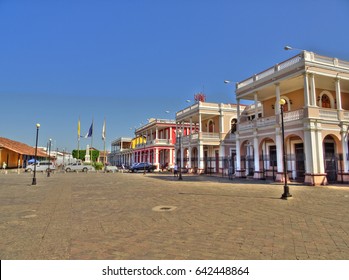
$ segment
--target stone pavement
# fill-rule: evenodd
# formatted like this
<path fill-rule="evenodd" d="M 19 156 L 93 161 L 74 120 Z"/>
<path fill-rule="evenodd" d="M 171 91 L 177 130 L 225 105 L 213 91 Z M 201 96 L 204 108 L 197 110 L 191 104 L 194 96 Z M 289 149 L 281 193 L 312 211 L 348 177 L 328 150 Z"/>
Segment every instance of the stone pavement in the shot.
<path fill-rule="evenodd" d="M 140 260 L 185 259 L 227 259 L 247 259 L 251 260 L 262 259 L 316 259 L 349 259 L 349 185 L 318 187 L 290 185 L 290 191 L 294 198 L 287 201 L 279 199 L 283 191 L 283 185 L 265 182 L 229 180 L 217 177 L 195 176 L 184 175 L 184 181 L 179 181 L 170 175 L 159 174 L 101 173 L 55 173 L 50 178 L 40 172 L 37 176 L 37 186 L 31 186 L 32 174 L 0 174 L 0 259 L 100 259 L 104 260 L 115 259 Z"/>

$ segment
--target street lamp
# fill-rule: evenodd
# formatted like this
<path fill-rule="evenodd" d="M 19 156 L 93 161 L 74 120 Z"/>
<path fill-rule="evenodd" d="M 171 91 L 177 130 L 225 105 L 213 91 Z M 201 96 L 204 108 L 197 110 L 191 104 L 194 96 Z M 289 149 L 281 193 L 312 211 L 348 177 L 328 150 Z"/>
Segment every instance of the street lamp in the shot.
<path fill-rule="evenodd" d="M 295 48 L 291 46 L 286 45 L 284 48 L 284 50 L 288 51 L 291 50 L 295 50 L 304 51 L 304 50 L 299 48 Z"/>
<path fill-rule="evenodd" d="M 233 82 L 230 80 L 224 80 L 224 84 L 229 84 Z M 235 84 L 236 90 L 238 86 L 238 85 L 237 81 Z M 235 99 L 235 102 L 237 102 L 236 95 L 234 99 Z"/>
<path fill-rule="evenodd" d="M 285 142 L 284 123 L 284 115 L 283 117 L 284 105 L 286 104 L 286 100 L 284 99 L 280 99 L 279 104 L 280 104 L 281 118 L 282 139 L 283 153 L 283 164 L 284 182 L 284 192 L 281 197 L 281 199 L 287 200 L 287 199 L 292 197 L 292 196 L 289 192 L 289 187 L 287 183 L 287 164 L 286 155 Z"/>
<path fill-rule="evenodd" d="M 35 151 L 34 168 L 34 173 L 32 181 L 32 185 L 36 185 L 36 173 L 37 157 L 37 152 L 38 140 L 38 136 L 40 125 L 38 122 L 36 125 L 37 130 L 36 131 L 36 140 Z"/>
<path fill-rule="evenodd" d="M 47 177 L 51 177 L 50 176 L 51 169 L 50 171 L 51 160 L 50 156 L 51 148 L 52 139 L 50 137 L 49 142 L 48 150 L 49 154 L 49 158 L 48 162 L 49 162 L 47 173 Z"/>
<path fill-rule="evenodd" d="M 182 175 L 182 142 L 181 144 L 182 136 L 182 131 L 180 128 L 178 131 L 179 149 L 179 175 L 178 180 L 183 180 Z"/>

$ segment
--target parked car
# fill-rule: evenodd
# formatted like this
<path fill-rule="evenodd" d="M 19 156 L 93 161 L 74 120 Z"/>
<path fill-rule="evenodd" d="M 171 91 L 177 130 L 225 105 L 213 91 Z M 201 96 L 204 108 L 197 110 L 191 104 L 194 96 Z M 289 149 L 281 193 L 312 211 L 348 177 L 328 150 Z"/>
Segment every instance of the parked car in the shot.
<path fill-rule="evenodd" d="M 54 163 L 47 161 L 43 161 L 41 162 L 37 162 L 36 165 L 36 171 L 48 171 L 50 169 L 52 171 L 56 170 L 55 169 L 55 167 Z M 30 172 L 34 171 L 34 163 L 30 164 L 25 168 L 25 170 L 26 172 Z"/>
<path fill-rule="evenodd" d="M 118 167 L 110 165 L 106 165 L 108 166 L 105 166 L 105 171 L 108 172 L 112 172 L 113 173 L 118 171 Z"/>
<path fill-rule="evenodd" d="M 84 165 L 83 163 L 79 162 L 71 164 L 70 164 L 64 167 L 66 172 L 75 171 L 80 171 L 85 172 L 89 171 L 93 171 L 96 169 L 93 166 L 89 165 Z"/>
<path fill-rule="evenodd" d="M 156 169 L 156 165 L 151 164 L 146 162 L 142 162 L 137 164 L 136 164 L 130 167 L 130 172 L 136 172 L 141 171 L 152 172 Z"/>

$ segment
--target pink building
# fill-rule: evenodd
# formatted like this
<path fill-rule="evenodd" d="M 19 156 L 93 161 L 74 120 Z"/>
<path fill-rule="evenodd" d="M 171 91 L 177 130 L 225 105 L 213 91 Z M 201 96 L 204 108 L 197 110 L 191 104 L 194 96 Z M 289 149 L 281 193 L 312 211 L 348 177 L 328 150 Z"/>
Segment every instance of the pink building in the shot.
<path fill-rule="evenodd" d="M 135 130 L 136 137 L 144 137 L 145 141 L 142 141 L 138 144 L 136 144 L 133 150 L 133 162 L 148 162 L 153 164 L 157 166 L 157 170 L 160 170 L 173 167 L 175 160 L 175 147 L 177 131 L 176 127 L 176 123 L 174 120 L 158 119 L 150 119 L 148 123 L 139 128 Z"/>

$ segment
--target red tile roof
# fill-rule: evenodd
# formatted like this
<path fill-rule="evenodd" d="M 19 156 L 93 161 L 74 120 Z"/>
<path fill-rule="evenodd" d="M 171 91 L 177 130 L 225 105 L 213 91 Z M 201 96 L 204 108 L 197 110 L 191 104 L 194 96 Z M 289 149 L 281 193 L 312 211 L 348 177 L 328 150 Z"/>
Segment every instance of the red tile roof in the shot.
<path fill-rule="evenodd" d="M 5 148 L 9 150 L 13 151 L 19 154 L 33 156 L 35 156 L 35 148 L 30 146 L 23 143 L 12 140 L 6 138 L 0 137 L 0 148 Z M 46 157 L 47 155 L 43 150 L 39 149 L 37 151 L 37 156 L 40 157 Z"/>

